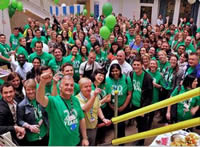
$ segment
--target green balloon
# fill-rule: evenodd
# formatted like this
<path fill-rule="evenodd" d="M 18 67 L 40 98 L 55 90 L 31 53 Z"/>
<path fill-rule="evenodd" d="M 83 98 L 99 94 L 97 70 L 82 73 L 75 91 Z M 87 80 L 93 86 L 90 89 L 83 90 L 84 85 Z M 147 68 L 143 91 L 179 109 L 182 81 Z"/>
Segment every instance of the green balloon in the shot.
<path fill-rule="evenodd" d="M 8 8 L 8 7 L 10 0 L 0 0 L 0 10 L 4 10 L 4 9 Z"/>
<path fill-rule="evenodd" d="M 12 0 L 11 6 L 14 8 L 18 7 L 17 6 L 17 0 Z"/>
<path fill-rule="evenodd" d="M 113 10 L 112 5 L 112 4 L 108 2 L 104 4 L 102 8 L 102 11 L 103 13 L 106 17 L 111 14 Z"/>
<path fill-rule="evenodd" d="M 103 26 L 102 28 L 101 26 L 100 32 L 100 36 L 105 40 L 107 40 L 108 39 L 110 35 L 110 31 L 108 27 L 107 26 Z"/>
<path fill-rule="evenodd" d="M 17 8 L 15 8 L 19 11 L 23 11 L 23 6 L 22 2 L 17 2 Z"/>
<path fill-rule="evenodd" d="M 83 11 L 83 15 L 86 16 L 88 12 L 87 13 L 87 9 L 84 9 Z"/>
<path fill-rule="evenodd" d="M 59 0 L 54 0 L 54 3 L 57 4 L 59 3 Z"/>
<path fill-rule="evenodd" d="M 16 9 L 11 6 L 13 5 L 9 5 L 8 10 L 10 19 L 15 13 Z"/>
<path fill-rule="evenodd" d="M 115 26 L 117 22 L 115 16 L 111 15 L 110 15 L 108 16 L 107 16 L 105 21 L 105 25 L 110 29 L 114 28 L 114 26 Z"/>

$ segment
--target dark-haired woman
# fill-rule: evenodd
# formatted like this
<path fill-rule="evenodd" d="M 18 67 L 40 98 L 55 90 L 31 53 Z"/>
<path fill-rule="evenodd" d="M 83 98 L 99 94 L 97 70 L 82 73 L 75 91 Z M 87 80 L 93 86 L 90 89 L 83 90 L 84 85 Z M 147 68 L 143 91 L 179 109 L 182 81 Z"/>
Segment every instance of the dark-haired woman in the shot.
<path fill-rule="evenodd" d="M 108 88 L 108 84 L 105 83 L 105 71 L 102 69 L 98 69 L 94 72 L 92 80 L 93 82 L 92 86 L 92 90 L 96 90 L 94 89 L 99 88 L 101 89 L 101 92 L 98 96 L 99 99 L 101 104 L 101 108 L 105 117 L 105 118 L 109 118 L 109 115 L 108 102 L 110 102 L 111 98 L 111 90 L 109 86 Z M 107 128 L 105 127 L 98 129 L 97 136 L 97 141 L 100 143 L 104 142 L 104 139 L 106 137 L 101 134 L 105 133 Z M 98 119 L 99 122 L 97 123 L 103 123 L 101 119 Z"/>
<path fill-rule="evenodd" d="M 27 73 L 26 78 L 27 79 L 35 79 L 36 83 L 39 83 L 39 74 L 41 63 L 41 59 L 39 57 L 35 57 L 32 62 L 33 66 L 33 67 L 30 72 Z"/>
<path fill-rule="evenodd" d="M 163 74 L 164 83 L 163 88 L 161 93 L 166 95 L 163 95 L 162 100 L 163 100 L 169 97 L 171 93 L 180 82 L 182 78 L 182 75 L 184 75 L 177 72 L 179 71 L 178 64 L 178 57 L 175 55 L 171 55 L 169 62 L 170 62 L 170 66 L 168 66 L 165 70 Z M 164 123 L 167 121 L 165 116 L 166 114 L 166 109 L 162 109 L 165 111 L 162 112 L 163 120 L 164 121 L 160 121 Z"/>
<path fill-rule="evenodd" d="M 82 58 L 82 62 L 86 61 L 87 59 L 88 61 L 88 56 L 89 54 L 87 50 L 86 46 L 81 46 L 80 53 L 80 54 Z"/>
<path fill-rule="evenodd" d="M 34 53 L 33 52 L 30 46 L 33 38 L 34 38 L 34 34 L 32 29 L 28 28 L 30 29 L 27 29 L 26 42 L 26 47 L 28 54 Z"/>
<path fill-rule="evenodd" d="M 63 38 L 61 34 L 58 34 L 56 37 L 57 41 L 56 46 L 62 49 L 62 55 L 65 56 L 67 51 L 66 52 L 65 44 L 63 42 Z"/>
<path fill-rule="evenodd" d="M 93 90 L 95 90 L 95 88 L 100 88 L 102 90 L 100 94 L 99 93 L 99 97 L 101 105 L 102 110 L 103 112 L 104 108 L 106 108 L 108 102 L 110 102 L 111 98 L 111 91 L 109 87 L 108 88 L 108 84 L 105 83 L 105 71 L 102 69 L 98 69 L 94 72 L 93 77 L 92 91 Z"/>
<path fill-rule="evenodd" d="M 173 122 L 173 121 L 177 122 L 178 121 L 182 121 L 190 119 L 195 115 L 199 108 L 200 102 L 200 96 L 197 96 L 181 102 L 179 102 L 175 108 L 176 109 L 172 109 L 174 105 L 172 106 L 168 106 L 167 112 L 166 115 L 167 119 Z M 178 95 L 191 90 L 197 87 L 198 83 L 198 79 L 194 76 L 190 75 L 187 75 L 184 80 L 182 86 L 177 86 L 173 92 L 172 91 L 171 97 Z"/>
<path fill-rule="evenodd" d="M 7 81 L 12 84 L 15 90 L 15 99 L 17 103 L 19 103 L 24 99 L 24 95 L 22 91 L 23 88 L 22 79 L 19 74 L 15 72 L 11 72 L 8 76 Z"/>
<path fill-rule="evenodd" d="M 119 64 L 112 64 L 110 68 L 109 76 L 106 80 L 106 82 L 111 89 L 111 101 L 109 104 L 109 106 L 113 114 L 114 114 L 114 108 L 115 100 L 114 98 L 116 93 L 118 96 L 118 115 L 122 115 L 122 114 L 126 113 L 126 109 L 130 101 L 131 97 L 132 90 L 132 86 L 130 77 L 128 77 L 122 74 L 122 72 L 121 68 Z M 118 132 L 117 137 L 121 137 L 125 136 L 125 122 L 122 122 L 118 124 Z M 116 92 L 117 90 L 117 94 Z"/>

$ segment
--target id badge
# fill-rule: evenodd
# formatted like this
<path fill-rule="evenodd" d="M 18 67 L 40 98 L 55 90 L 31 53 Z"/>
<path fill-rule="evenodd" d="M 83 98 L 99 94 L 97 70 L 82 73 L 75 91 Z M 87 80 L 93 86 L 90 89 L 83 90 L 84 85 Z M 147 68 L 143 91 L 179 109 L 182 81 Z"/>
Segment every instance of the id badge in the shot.
<path fill-rule="evenodd" d="M 94 116 L 93 118 L 92 116 L 90 119 L 90 122 L 94 122 L 95 120 Z"/>
<path fill-rule="evenodd" d="M 70 129 L 73 131 L 77 128 L 77 124 L 74 123 L 70 125 Z"/>
<path fill-rule="evenodd" d="M 185 103 L 184 102 L 184 106 L 186 110 L 186 112 L 189 111 L 189 105 Z"/>

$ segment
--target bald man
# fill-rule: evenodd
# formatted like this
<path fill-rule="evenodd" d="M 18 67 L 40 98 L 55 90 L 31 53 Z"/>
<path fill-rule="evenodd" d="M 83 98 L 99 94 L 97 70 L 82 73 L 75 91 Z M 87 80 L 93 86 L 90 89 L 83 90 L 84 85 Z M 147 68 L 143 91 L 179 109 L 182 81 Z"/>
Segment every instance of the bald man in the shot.
<path fill-rule="evenodd" d="M 79 81 L 80 88 L 81 92 L 76 96 L 78 98 L 85 115 L 86 124 L 87 132 L 89 143 L 91 146 L 95 146 L 96 145 L 95 143 L 97 130 L 98 116 L 107 126 L 110 122 L 110 120 L 106 119 L 104 116 L 100 107 L 100 101 L 97 95 L 101 92 L 101 90 L 100 88 L 96 88 L 95 91 L 92 92 L 92 86 L 91 88 L 92 83 L 90 79 L 86 78 L 81 78 Z"/>
<path fill-rule="evenodd" d="M 124 75 L 129 76 L 129 74 L 132 70 L 133 71 L 132 67 L 129 63 L 125 61 L 125 52 L 123 50 L 119 50 L 117 53 L 117 59 L 112 61 L 109 67 L 107 75 L 109 75 L 111 65 L 114 64 L 118 63 L 120 66 L 122 70 L 122 74 L 126 74 Z"/>
<path fill-rule="evenodd" d="M 45 96 L 45 85 L 49 82 L 51 81 L 51 77 L 50 73 L 42 73 L 40 77 L 40 81 L 36 96 L 37 101 L 45 108 L 48 114 L 50 127 L 49 125 L 49 129 L 50 130 L 49 137 L 49 146 L 75 146 L 80 144 L 84 146 L 89 144 L 88 141 L 86 132 L 86 128 L 84 115 L 79 102 L 77 98 L 72 95 L 74 90 L 74 81 L 72 77 L 70 76 L 64 76 L 61 81 L 60 86 L 60 95 L 54 96 Z M 82 142 L 80 143 L 79 127 L 80 125 L 80 130 L 82 137 Z"/>

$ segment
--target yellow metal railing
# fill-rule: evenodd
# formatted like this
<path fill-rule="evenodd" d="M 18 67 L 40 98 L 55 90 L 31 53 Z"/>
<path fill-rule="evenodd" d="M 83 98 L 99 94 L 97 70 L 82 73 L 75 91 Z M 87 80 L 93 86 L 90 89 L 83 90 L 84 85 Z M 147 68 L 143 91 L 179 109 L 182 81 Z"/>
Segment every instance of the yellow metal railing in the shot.
<path fill-rule="evenodd" d="M 170 105 L 175 104 L 182 101 L 198 96 L 200 96 L 200 87 L 195 89 L 194 89 L 184 93 L 167 99 L 157 103 L 147 106 L 142 108 L 125 114 L 117 117 L 112 118 L 112 120 L 113 124 L 117 124 L 117 123 L 125 121 L 150 112 L 166 107 Z M 142 139 L 158 135 L 169 132 L 181 129 L 186 128 L 192 127 L 200 125 L 200 118 L 196 118 L 194 119 L 193 119 L 185 121 L 167 126 L 159 128 L 144 132 L 116 139 L 112 140 L 112 144 L 115 145 L 131 142 Z"/>

